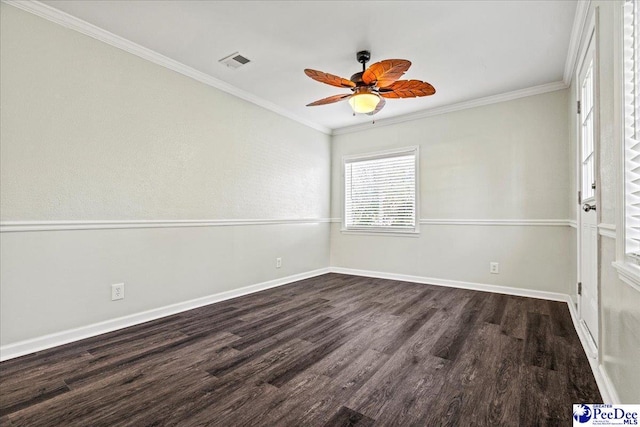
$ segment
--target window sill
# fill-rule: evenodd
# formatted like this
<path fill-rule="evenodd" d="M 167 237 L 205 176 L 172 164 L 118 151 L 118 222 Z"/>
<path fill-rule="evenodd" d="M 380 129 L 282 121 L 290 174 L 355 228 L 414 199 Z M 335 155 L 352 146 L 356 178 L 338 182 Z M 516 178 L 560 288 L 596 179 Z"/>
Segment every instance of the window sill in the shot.
<path fill-rule="evenodd" d="M 640 292 L 640 268 L 636 266 L 621 261 L 617 261 L 612 263 L 613 267 L 617 270 L 619 278 L 626 283 L 636 290 Z"/>
<path fill-rule="evenodd" d="M 361 230 L 345 229 L 341 229 L 341 234 L 352 235 L 358 235 L 379 236 L 402 237 L 411 237 L 416 238 L 420 236 L 420 231 L 395 231 L 373 230 Z"/>

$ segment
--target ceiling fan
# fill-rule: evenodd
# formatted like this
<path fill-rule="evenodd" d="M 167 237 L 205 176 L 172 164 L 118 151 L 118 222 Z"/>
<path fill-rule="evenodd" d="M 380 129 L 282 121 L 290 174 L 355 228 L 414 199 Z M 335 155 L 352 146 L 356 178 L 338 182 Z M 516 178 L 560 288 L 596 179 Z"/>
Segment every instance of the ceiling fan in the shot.
<path fill-rule="evenodd" d="M 433 95 L 436 91 L 431 84 L 418 80 L 397 80 L 411 67 L 411 62 L 403 59 L 388 59 L 373 64 L 367 68 L 365 64 L 370 60 L 370 52 L 365 50 L 357 53 L 356 57 L 358 62 L 362 64 L 363 71 L 353 74 L 349 80 L 327 73 L 311 69 L 304 69 L 305 74 L 314 80 L 334 86 L 351 89 L 351 93 L 336 95 L 321 99 L 306 105 L 313 106 L 329 104 L 348 99 L 354 113 L 373 115 L 379 112 L 386 104 L 385 98 L 409 98 Z"/>

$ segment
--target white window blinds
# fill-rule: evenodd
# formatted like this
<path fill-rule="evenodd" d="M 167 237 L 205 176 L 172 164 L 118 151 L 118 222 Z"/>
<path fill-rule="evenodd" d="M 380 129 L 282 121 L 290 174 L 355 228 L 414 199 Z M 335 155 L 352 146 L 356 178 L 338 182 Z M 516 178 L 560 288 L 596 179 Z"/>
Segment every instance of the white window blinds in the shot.
<path fill-rule="evenodd" d="M 638 56 L 639 51 L 638 46 L 639 37 L 638 22 L 638 5 L 636 0 L 626 0 L 624 6 L 624 26 L 623 30 L 624 56 L 624 125 L 625 147 L 625 237 L 626 253 L 637 260 L 640 252 L 640 115 L 639 94 L 640 82 L 638 70 L 639 63 Z"/>
<path fill-rule="evenodd" d="M 416 174 L 417 148 L 381 155 L 364 156 L 357 158 L 347 158 L 344 162 L 344 182 L 345 206 L 344 228 L 348 230 L 389 231 L 416 231 Z"/>

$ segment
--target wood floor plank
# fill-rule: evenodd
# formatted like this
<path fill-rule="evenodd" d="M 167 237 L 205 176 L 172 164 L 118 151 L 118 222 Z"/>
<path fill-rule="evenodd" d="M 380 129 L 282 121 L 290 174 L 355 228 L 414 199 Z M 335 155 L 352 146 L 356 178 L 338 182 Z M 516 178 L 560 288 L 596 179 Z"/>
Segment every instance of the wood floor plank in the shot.
<path fill-rule="evenodd" d="M 342 313 L 331 321 L 323 325 L 312 330 L 304 331 L 300 334 L 300 338 L 312 342 L 316 342 L 324 338 L 326 334 L 341 328 L 345 328 L 356 322 L 361 321 L 370 315 L 375 313 L 379 305 L 378 303 L 362 303 L 355 307 L 351 307 L 347 310 L 338 310 L 337 313 Z"/>
<path fill-rule="evenodd" d="M 526 305 L 526 298 L 510 296 L 507 301 L 501 325 L 501 332 L 507 335 L 524 340 L 526 332 L 526 316 L 523 314 L 527 312 Z"/>
<path fill-rule="evenodd" d="M 116 370 L 106 371 L 92 377 L 91 381 L 75 383 L 75 387 L 69 392 L 43 402 L 41 408 L 42 412 L 28 408 L 9 415 L 15 425 L 115 425 L 123 414 L 133 417 L 140 410 L 148 409 L 147 400 L 155 401 L 162 400 L 169 394 L 175 393 L 177 389 L 188 388 L 195 384 L 204 384 L 214 378 L 197 367 L 203 360 L 214 355 L 218 347 L 230 342 L 233 336 L 229 334 L 220 334 L 201 341 L 194 341 L 190 347 L 179 347 L 170 352 L 166 352 L 149 357 L 134 364 L 119 366 Z M 129 409 L 117 411 L 120 407 Z"/>
<path fill-rule="evenodd" d="M 503 294 L 491 294 L 487 300 L 482 314 L 481 315 L 481 320 L 492 324 L 501 325 L 503 317 L 505 312 L 508 299 L 508 296 Z"/>
<path fill-rule="evenodd" d="M 313 426 L 327 424 L 329 415 L 342 405 L 353 393 L 357 392 L 386 361 L 388 356 L 372 350 L 367 350 L 352 362 L 348 369 L 343 370 L 340 375 L 334 378 L 321 390 L 315 390 L 309 398 L 312 402 L 301 411 L 287 413 L 276 421 L 276 425 L 306 425 Z"/>
<path fill-rule="evenodd" d="M 469 330 L 466 335 L 466 339 L 460 348 L 459 357 L 454 360 L 450 360 L 449 368 L 446 372 L 446 380 L 433 400 L 428 412 L 421 421 L 426 425 L 444 425 L 448 426 L 469 425 L 476 417 L 479 409 L 473 408 L 470 412 L 468 407 L 480 401 L 486 403 L 486 388 L 484 376 L 488 360 L 494 352 L 489 331 L 488 324 L 481 322 L 475 322 L 467 325 Z"/>
<path fill-rule="evenodd" d="M 305 343 L 299 342 L 290 342 L 288 346 L 276 349 L 259 360 L 255 360 L 243 370 L 234 372 L 223 378 L 217 378 L 207 375 L 207 379 L 202 383 L 207 386 L 197 388 L 191 393 L 184 396 L 172 395 L 168 398 L 174 402 L 170 411 L 166 411 L 162 418 L 166 423 L 179 422 L 183 417 L 192 421 L 199 420 L 203 422 L 210 418 L 215 419 L 230 406 L 238 405 L 238 399 L 233 403 L 228 403 L 236 396 L 240 396 L 242 401 L 248 390 L 253 388 L 253 383 L 263 383 L 259 379 L 260 375 L 291 354 L 305 350 Z M 189 371 L 196 369 L 200 372 L 204 372 L 202 368 L 207 363 L 199 357 L 195 362 L 190 362 Z M 171 384 L 167 384 L 166 390 L 171 391 Z M 241 393 L 237 394 L 240 389 Z"/>
<path fill-rule="evenodd" d="M 410 359 L 406 354 L 396 353 L 374 374 L 368 382 L 355 393 L 352 397 L 347 400 L 346 405 L 368 416 L 373 419 L 376 419 L 384 406 L 394 395 L 397 391 L 403 388 L 404 384 L 404 380 L 412 371 L 407 368 L 412 366 Z"/>
<path fill-rule="evenodd" d="M 552 322 L 552 331 L 554 335 L 570 340 L 574 341 L 575 343 L 579 342 L 579 339 L 573 325 L 570 312 L 566 304 L 556 301 L 547 301 Z"/>
<path fill-rule="evenodd" d="M 343 346 L 320 361 L 313 366 L 309 368 L 309 371 L 328 377 L 335 378 L 339 377 L 343 379 L 353 373 L 353 364 L 365 351 L 370 351 L 376 354 L 380 360 L 385 360 L 389 357 L 375 350 L 375 346 L 371 345 L 371 337 L 380 334 L 383 329 L 387 326 L 383 323 L 374 322 L 369 325 L 367 325 L 349 340 L 349 345 Z M 344 375 L 340 375 L 344 370 L 348 370 Z"/>
<path fill-rule="evenodd" d="M 551 324 L 549 316 L 532 312 L 528 312 L 526 318 L 526 335 L 524 353 L 524 362 L 529 365 L 554 370 L 556 369 L 556 356 L 553 351 L 553 341 L 551 335 Z"/>
<path fill-rule="evenodd" d="M 64 381 L 71 386 L 76 383 L 87 380 L 94 376 L 138 362 L 144 359 L 173 349 L 180 346 L 188 345 L 196 341 L 202 337 L 196 337 L 186 336 L 180 333 L 176 334 L 171 333 L 171 338 L 163 341 L 157 341 L 148 347 L 140 346 L 134 351 L 122 353 L 118 352 L 114 355 L 91 359 L 86 367 L 71 374 Z"/>
<path fill-rule="evenodd" d="M 478 292 L 470 298 L 463 307 L 459 317 L 450 322 L 435 345 L 432 354 L 435 356 L 450 360 L 455 360 L 476 321 L 482 308 L 482 304 L 486 301 L 487 295 L 483 293 Z"/>
<path fill-rule="evenodd" d="M 366 383 L 348 398 L 346 406 L 356 410 L 376 420 L 384 413 L 385 407 L 389 405 L 394 405 L 394 398 L 401 395 L 403 390 L 411 387 L 405 379 L 421 375 L 415 372 L 420 371 L 424 365 L 439 371 L 448 366 L 450 362 L 442 359 L 434 364 L 430 354 L 432 348 L 439 336 L 437 333 L 443 321 L 446 317 L 446 313 L 439 311 L 414 334 L 406 340 L 403 344 L 371 377 Z M 437 393 L 445 378 L 441 370 L 439 377 L 443 380 L 438 383 L 434 381 L 429 384 L 429 392 Z"/>
<path fill-rule="evenodd" d="M 397 332 L 395 337 L 388 341 L 380 351 L 387 354 L 393 354 L 427 322 L 432 318 L 437 311 L 437 309 L 432 308 L 424 310 L 421 314 L 409 317 L 401 326 Z"/>
<path fill-rule="evenodd" d="M 7 415 L 48 400 L 71 390 L 63 381 L 56 381 L 43 383 L 38 385 L 36 390 L 32 390 L 33 387 L 28 387 L 26 391 L 19 394 L 10 389 L 3 389 L 3 394 L 5 391 L 8 393 L 1 403 L 0 416 Z"/>
<path fill-rule="evenodd" d="M 204 372 L 203 367 L 207 360 L 213 357 L 229 357 L 228 352 L 238 352 L 228 347 L 237 337 L 231 334 L 225 333 L 217 333 L 206 337 L 190 337 L 173 343 L 164 347 L 156 348 L 148 352 L 124 359 L 120 358 L 117 362 L 102 366 L 95 369 L 81 370 L 77 373 L 68 377 L 64 380 L 72 390 L 82 390 L 87 387 L 91 388 L 92 384 L 107 379 L 120 372 L 137 372 L 143 370 L 147 367 L 152 368 L 164 360 L 169 361 L 182 358 L 184 363 L 179 367 L 187 369 L 198 369 Z"/>
<path fill-rule="evenodd" d="M 374 279 L 331 273 L 204 307 L 0 363 L 0 424 L 10 426 L 226 426 L 373 426 L 453 426 L 570 425 L 572 402 L 601 402 L 601 397 L 565 303 L 382 279 Z"/>
<path fill-rule="evenodd" d="M 323 425 L 323 427 L 368 427 L 373 425 L 374 420 L 358 412 L 344 406 L 342 406 L 334 416 Z"/>
<path fill-rule="evenodd" d="M 13 375 L 0 375 L 0 416 L 8 414 L 69 391 L 68 385 L 63 380 L 77 370 L 88 366 L 89 361 L 95 359 L 89 353 L 83 352 L 73 355 L 68 355 L 64 361 L 58 360 L 52 363 L 48 367 L 42 366 L 25 371 L 19 371 L 18 375 L 15 370 Z"/>
<path fill-rule="evenodd" d="M 345 330 L 340 333 L 333 334 L 316 343 L 305 353 L 287 363 L 282 365 L 279 369 L 275 370 L 267 377 L 266 381 L 274 386 L 279 387 L 296 376 L 313 366 L 321 360 L 329 355 L 339 348 L 347 343 L 349 331 Z"/>
<path fill-rule="evenodd" d="M 283 345 L 294 339 L 304 339 L 299 332 L 302 331 L 316 330 L 335 320 L 327 317 L 317 317 L 301 323 L 298 327 L 287 330 L 266 339 L 260 336 L 258 340 L 250 339 L 249 346 L 242 345 L 248 341 L 245 337 L 236 342 L 243 348 L 236 356 L 229 358 L 212 360 L 209 366 L 206 370 L 212 375 L 217 376 L 222 376 L 229 372 L 240 368 L 244 365 Z M 234 343 L 234 348 L 238 344 Z"/>
<path fill-rule="evenodd" d="M 492 329 L 494 344 L 497 348 L 485 372 L 486 397 L 487 405 L 479 405 L 482 410 L 478 415 L 482 425 L 519 426 L 519 417 L 521 378 L 520 368 L 523 351 L 523 341 L 518 339 L 501 334 L 499 328 Z"/>
<path fill-rule="evenodd" d="M 305 310 L 300 310 L 295 313 L 291 313 L 286 317 L 274 322 L 270 322 L 264 323 L 260 322 L 258 327 L 253 326 L 243 330 L 242 340 L 233 345 L 235 349 L 243 350 L 256 343 L 291 329 L 297 325 L 304 323 L 308 319 L 319 319 L 319 315 L 326 310 L 322 305 L 315 305 Z M 232 329 L 235 334 L 239 333 Z"/>
<path fill-rule="evenodd" d="M 408 313 L 412 313 L 414 308 L 416 307 L 420 308 L 420 304 L 427 300 L 429 296 L 433 294 L 434 290 L 432 289 L 427 289 L 412 297 L 405 301 L 398 307 L 392 313 L 399 316 L 405 315 Z"/>
<path fill-rule="evenodd" d="M 564 398 L 555 401 L 553 396 L 558 394 L 552 390 L 562 389 L 562 381 L 559 373 L 542 367 L 527 365 L 529 366 L 521 366 L 522 378 L 522 386 L 520 394 L 520 407 L 519 422 L 521 426 L 531 422 L 531 420 L 536 420 L 536 425 L 545 426 L 561 426 L 567 424 L 567 420 L 571 420 L 571 403 Z"/>
<path fill-rule="evenodd" d="M 103 426 L 115 424 L 121 415 L 112 411 L 122 405 L 135 404 L 139 396 L 145 392 L 159 397 L 172 389 L 160 388 L 154 388 L 158 382 L 157 373 L 162 372 L 171 377 L 174 386 L 195 381 L 199 382 L 214 379 L 202 372 L 196 372 L 193 377 L 177 369 L 175 360 L 156 359 L 158 364 L 153 363 L 145 366 L 141 371 L 125 369 L 92 383 L 90 387 L 83 387 L 55 397 L 37 405 L 25 408 L 8 416 L 14 424 L 27 426 L 38 425 L 65 425 L 72 426 L 93 425 Z"/>
<path fill-rule="evenodd" d="M 520 367 L 522 355 L 522 343 L 517 339 L 502 334 L 498 326 L 487 322 L 478 325 L 470 337 L 464 354 L 475 354 L 480 357 L 469 358 L 471 370 L 467 371 L 460 379 L 459 386 L 463 391 L 460 407 L 460 411 L 463 415 L 461 423 L 470 423 L 470 425 L 486 425 L 517 426 L 519 422 Z M 484 388 L 483 393 L 473 393 L 480 387 Z M 473 413 L 473 420 L 468 416 Z"/>
<path fill-rule="evenodd" d="M 294 378 L 283 386 L 277 393 L 257 402 L 249 413 L 241 414 L 237 423 L 228 424 L 246 427 L 261 426 L 275 426 L 304 425 L 298 421 L 316 408 L 318 401 L 326 398 L 325 392 L 331 383 L 331 379 L 322 375 L 308 372 Z M 291 396 L 297 396 L 293 400 Z"/>
<path fill-rule="evenodd" d="M 258 318 L 250 318 L 246 315 L 242 316 L 244 322 L 237 327 L 230 328 L 234 334 L 242 336 L 252 333 L 266 325 L 268 325 L 283 319 L 286 319 L 296 314 L 304 312 L 326 304 L 329 300 L 318 298 L 314 298 L 307 300 L 294 300 L 283 303 L 265 312 Z"/>

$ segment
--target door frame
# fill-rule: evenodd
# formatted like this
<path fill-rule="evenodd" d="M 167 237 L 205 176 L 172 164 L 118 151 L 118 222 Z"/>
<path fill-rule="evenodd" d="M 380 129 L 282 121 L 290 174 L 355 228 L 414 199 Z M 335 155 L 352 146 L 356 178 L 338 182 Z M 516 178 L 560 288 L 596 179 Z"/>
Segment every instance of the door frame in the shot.
<path fill-rule="evenodd" d="M 600 187 L 601 183 L 600 176 L 600 157 L 599 153 L 600 145 L 600 67 L 598 43 L 599 39 L 599 27 L 598 23 L 599 7 L 595 7 L 591 17 L 587 20 L 588 24 L 585 28 L 583 42 L 577 58 L 575 72 L 575 99 L 580 101 L 580 72 L 584 64 L 585 57 L 591 44 L 593 44 L 594 111 L 594 141 L 594 177 L 596 185 L 594 196 L 594 202 L 596 206 L 596 221 L 598 233 L 596 233 L 596 281 L 598 336 L 593 337 L 595 344 L 590 341 L 591 333 L 587 330 L 582 317 L 582 305 L 576 282 L 576 301 L 579 327 L 584 329 L 583 334 L 587 339 L 588 348 L 597 361 L 600 361 L 602 338 L 600 260 L 600 229 L 601 207 Z M 582 189 L 581 154 L 582 149 L 581 122 L 576 105 L 574 119 L 576 138 L 575 168 L 576 196 L 575 201 L 578 202 L 576 206 L 576 254 L 577 282 L 582 282 L 582 222 L 581 211 L 583 203 L 582 198 L 577 196 Z"/>

